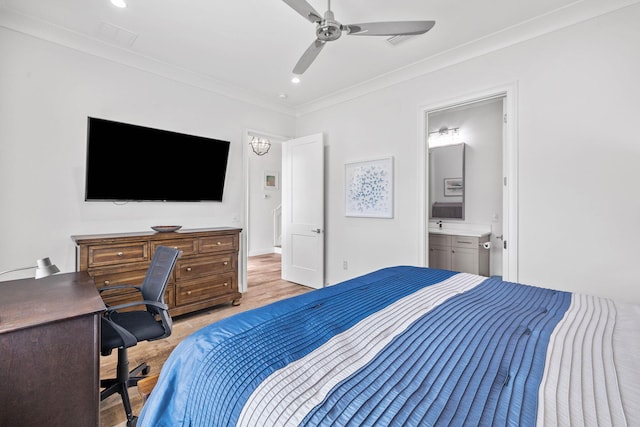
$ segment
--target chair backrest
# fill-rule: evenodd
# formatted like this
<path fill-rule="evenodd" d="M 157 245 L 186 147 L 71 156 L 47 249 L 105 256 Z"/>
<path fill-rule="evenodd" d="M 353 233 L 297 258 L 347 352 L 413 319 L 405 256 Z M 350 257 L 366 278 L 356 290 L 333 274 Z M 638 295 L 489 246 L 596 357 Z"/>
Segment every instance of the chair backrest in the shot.
<path fill-rule="evenodd" d="M 165 304 L 164 297 L 166 287 L 177 260 L 181 253 L 178 249 L 162 246 L 158 246 L 142 283 L 141 290 L 144 300 L 160 302 Z M 147 305 L 147 310 L 152 313 L 159 315 L 162 319 L 165 329 L 171 328 L 171 319 L 167 311 L 156 307 Z"/>

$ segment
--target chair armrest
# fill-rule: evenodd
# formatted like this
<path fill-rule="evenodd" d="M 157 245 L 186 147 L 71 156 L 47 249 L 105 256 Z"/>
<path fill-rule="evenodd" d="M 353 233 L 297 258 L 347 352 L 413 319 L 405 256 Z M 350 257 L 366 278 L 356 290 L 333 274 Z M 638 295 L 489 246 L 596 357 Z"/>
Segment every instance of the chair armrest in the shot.
<path fill-rule="evenodd" d="M 106 291 L 118 289 L 134 289 L 140 292 L 141 292 L 141 286 L 129 285 L 123 284 L 125 285 L 116 285 L 98 288 L 99 293 Z"/>
<path fill-rule="evenodd" d="M 117 311 L 121 309 L 126 308 L 142 305 L 147 305 L 156 307 L 163 310 L 168 310 L 168 305 L 154 301 L 142 300 L 144 301 L 138 301 L 111 306 L 107 307 L 106 313 Z"/>
<path fill-rule="evenodd" d="M 118 334 L 122 338 L 125 348 L 131 347 L 137 345 L 137 338 L 127 330 L 111 320 L 105 317 L 102 317 L 102 320 L 109 324 Z"/>

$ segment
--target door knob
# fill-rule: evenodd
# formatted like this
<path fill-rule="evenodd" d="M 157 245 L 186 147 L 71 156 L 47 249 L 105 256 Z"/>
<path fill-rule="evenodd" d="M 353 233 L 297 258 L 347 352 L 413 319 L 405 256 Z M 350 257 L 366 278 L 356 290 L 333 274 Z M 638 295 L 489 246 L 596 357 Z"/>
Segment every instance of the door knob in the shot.
<path fill-rule="evenodd" d="M 311 230 L 313 232 L 320 234 L 322 231 L 320 228 L 315 229 Z"/>

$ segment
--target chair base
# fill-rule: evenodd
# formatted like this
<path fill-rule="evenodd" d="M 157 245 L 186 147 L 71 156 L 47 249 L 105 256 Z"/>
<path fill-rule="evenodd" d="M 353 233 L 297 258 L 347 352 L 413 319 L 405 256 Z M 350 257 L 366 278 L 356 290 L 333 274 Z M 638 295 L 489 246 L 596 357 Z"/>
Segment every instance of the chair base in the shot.
<path fill-rule="evenodd" d="M 137 421 L 137 417 L 133 415 L 128 390 L 128 388 L 133 387 L 150 372 L 150 367 L 144 362 L 129 372 L 128 368 L 129 366 L 127 352 L 127 348 L 119 348 L 118 353 L 117 376 L 113 379 L 105 379 L 100 381 L 100 387 L 104 389 L 100 394 L 101 401 L 116 393 L 120 394 L 127 419 L 127 427 L 134 427 Z"/>

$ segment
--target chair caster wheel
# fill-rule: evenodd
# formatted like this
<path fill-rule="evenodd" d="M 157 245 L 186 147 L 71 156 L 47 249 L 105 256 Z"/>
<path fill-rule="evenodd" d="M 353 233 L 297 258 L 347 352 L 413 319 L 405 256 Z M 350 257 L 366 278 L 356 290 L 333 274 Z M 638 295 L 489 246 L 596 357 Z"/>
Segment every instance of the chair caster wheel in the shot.
<path fill-rule="evenodd" d="M 141 371 L 142 375 L 146 376 L 147 375 L 150 373 L 151 367 L 149 366 L 147 366 Z"/>
<path fill-rule="evenodd" d="M 127 427 L 136 427 L 138 418 L 137 416 L 132 416 L 131 419 L 128 420 L 126 424 Z"/>

